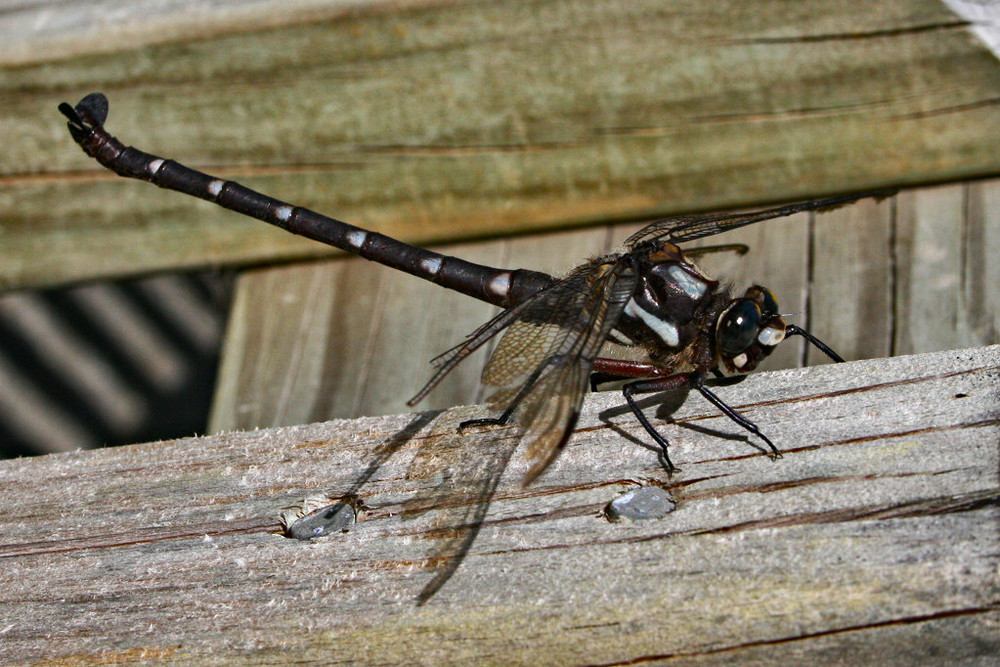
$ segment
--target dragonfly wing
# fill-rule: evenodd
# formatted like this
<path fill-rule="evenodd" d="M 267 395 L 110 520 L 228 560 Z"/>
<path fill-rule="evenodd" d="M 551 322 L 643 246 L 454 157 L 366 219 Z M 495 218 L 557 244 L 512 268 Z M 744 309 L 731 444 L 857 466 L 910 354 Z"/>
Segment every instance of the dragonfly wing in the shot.
<path fill-rule="evenodd" d="M 582 266 L 556 286 L 561 288 L 548 290 L 525 303 L 515 322 L 511 322 L 482 374 L 484 384 L 498 388 L 489 398 L 490 404 L 510 410 L 524 434 L 527 446 L 526 455 L 532 464 L 526 479 L 528 484 L 552 462 L 568 439 L 576 422 L 594 361 L 633 293 L 637 278 L 631 259 L 626 255 L 609 261 L 595 262 Z"/>
<path fill-rule="evenodd" d="M 528 303 L 530 299 L 515 307 L 504 311 L 484 324 L 476 330 L 467 336 L 466 340 L 433 359 L 431 363 L 435 368 L 435 372 L 425 385 L 406 403 L 410 406 L 415 405 L 434 389 L 458 364 L 499 333 L 516 321 L 518 316 L 518 310 Z M 549 289 L 557 288 L 558 284 Z"/>
<path fill-rule="evenodd" d="M 434 358 L 431 362 L 436 369 L 431 378 L 407 404 L 413 406 L 425 397 L 449 373 L 462 361 L 495 336 L 520 320 L 529 320 L 542 323 L 557 309 L 554 305 L 566 300 L 574 302 L 579 298 L 573 295 L 585 287 L 591 264 L 589 263 L 577 268 L 566 277 L 533 295 L 519 304 L 503 311 L 468 335 L 464 341 Z"/>
<path fill-rule="evenodd" d="M 755 223 L 804 211 L 827 210 L 868 197 L 882 198 L 893 195 L 895 191 L 873 191 L 864 193 L 831 197 L 803 202 L 747 213 L 714 213 L 673 217 L 654 221 L 626 240 L 626 247 L 633 248 L 645 241 L 680 243 L 710 236 Z"/>

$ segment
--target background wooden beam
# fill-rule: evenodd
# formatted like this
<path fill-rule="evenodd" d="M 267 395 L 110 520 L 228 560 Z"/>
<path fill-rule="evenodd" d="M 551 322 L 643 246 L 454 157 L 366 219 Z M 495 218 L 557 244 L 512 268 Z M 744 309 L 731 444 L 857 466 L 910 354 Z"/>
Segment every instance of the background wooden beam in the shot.
<path fill-rule="evenodd" d="M 100 3 L 76 2 L 22 9 L 0 26 L 0 97 L 2 104 L 0 288 L 16 288 L 211 264 L 244 264 L 326 254 L 327 249 L 142 184 L 125 182 L 101 171 L 73 146 L 54 107 L 100 89 L 112 100 L 109 127 L 127 142 L 233 178 L 280 197 L 419 243 L 512 233 L 782 200 L 882 186 L 946 181 L 1000 173 L 1000 70 L 996 58 L 955 14 L 934 0 L 868 3 L 865 10 L 823 2 L 606 3 L 524 2 L 360 2 L 344 4 L 253 2 L 241 9 L 137 4 L 111 17 Z"/>

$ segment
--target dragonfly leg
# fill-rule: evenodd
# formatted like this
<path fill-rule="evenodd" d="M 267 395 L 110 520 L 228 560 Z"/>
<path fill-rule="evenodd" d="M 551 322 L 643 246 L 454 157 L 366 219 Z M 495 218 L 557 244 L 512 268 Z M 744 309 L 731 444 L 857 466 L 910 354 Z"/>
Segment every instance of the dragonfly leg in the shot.
<path fill-rule="evenodd" d="M 498 426 L 506 424 L 516 407 L 517 403 L 512 403 L 500 416 L 496 417 L 480 418 L 468 420 L 461 422 L 458 427 L 459 434 L 468 428 L 483 426 Z"/>
<path fill-rule="evenodd" d="M 846 361 L 831 348 L 820 340 L 805 330 L 795 325 L 787 325 L 785 331 L 786 337 L 796 335 L 802 336 L 819 349 L 830 358 L 837 363 L 843 363 Z"/>
<path fill-rule="evenodd" d="M 612 373 L 600 372 L 593 372 L 590 376 L 590 389 L 592 393 L 598 391 L 598 386 L 602 384 L 624 380 L 633 376 L 624 375 L 620 375 Z"/>
<path fill-rule="evenodd" d="M 648 380 L 642 380 L 630 383 L 623 387 L 623 394 L 631 410 L 648 434 L 661 448 L 665 466 L 670 473 L 676 470 L 668 457 L 668 444 L 665 438 L 654 429 L 651 423 L 639 407 L 634 398 L 636 394 L 659 392 L 678 388 L 688 383 L 700 392 L 705 398 L 736 423 L 765 442 L 770 450 L 769 456 L 773 459 L 781 458 L 781 454 L 771 440 L 752 422 L 741 415 L 735 410 L 723 402 L 718 396 L 705 386 L 703 373 L 687 373 Z"/>
<path fill-rule="evenodd" d="M 590 383 L 591 391 L 596 391 L 598 385 L 605 383 L 626 380 L 630 378 L 647 378 L 664 377 L 664 372 L 662 368 L 649 363 L 607 358 L 596 358 L 590 377 Z"/>
<path fill-rule="evenodd" d="M 634 399 L 635 394 L 652 393 L 682 387 L 690 381 L 690 374 L 686 373 L 648 380 L 640 380 L 626 384 L 622 389 L 623 394 L 632 412 L 649 435 L 661 448 L 662 461 L 669 474 L 677 470 L 670 460 L 668 452 L 669 443 L 652 425 Z"/>
<path fill-rule="evenodd" d="M 704 385 L 704 377 L 700 374 L 692 374 L 691 383 L 705 398 L 719 409 L 724 414 L 736 423 L 761 439 L 766 442 L 772 452 L 768 455 L 773 459 L 781 458 L 780 452 L 768 437 L 763 434 L 755 424 L 741 415 L 735 410 L 726 404 L 715 394 Z"/>
<path fill-rule="evenodd" d="M 481 418 L 463 421 L 457 426 L 460 433 L 467 428 L 479 426 L 496 426 L 506 424 L 518 406 L 528 394 L 538 379 L 547 367 L 560 359 L 562 355 L 555 355 L 548 358 L 537 367 L 523 384 L 514 398 L 501 415 L 493 418 Z"/>

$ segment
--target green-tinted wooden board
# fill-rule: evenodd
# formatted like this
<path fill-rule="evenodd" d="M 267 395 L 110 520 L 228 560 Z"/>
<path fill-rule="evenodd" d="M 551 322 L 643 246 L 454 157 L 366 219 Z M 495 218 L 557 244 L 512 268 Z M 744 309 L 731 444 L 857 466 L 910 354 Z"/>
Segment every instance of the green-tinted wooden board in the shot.
<path fill-rule="evenodd" d="M 273 4 L 276 20 L 254 2 L 241 23 L 230 14 L 214 25 L 210 9 L 197 28 L 184 32 L 154 11 L 122 27 L 101 23 L 70 3 L 46 9 L 94 23 L 60 41 L 51 26 L 34 49 L 22 39 L 0 55 L 0 132 L 5 142 L 0 162 L 0 287 L 13 288 L 208 264 L 242 264 L 313 255 L 327 250 L 142 183 L 128 183 L 102 172 L 71 143 L 54 106 L 100 89 L 111 97 L 110 129 L 129 143 L 250 184 L 279 197 L 420 243 L 789 199 L 882 185 L 926 183 L 1000 173 L 1000 66 L 963 21 L 933 0 L 869 3 L 862 13 L 853 3 L 525 2 L 374 3 L 318 9 L 311 3 Z"/>

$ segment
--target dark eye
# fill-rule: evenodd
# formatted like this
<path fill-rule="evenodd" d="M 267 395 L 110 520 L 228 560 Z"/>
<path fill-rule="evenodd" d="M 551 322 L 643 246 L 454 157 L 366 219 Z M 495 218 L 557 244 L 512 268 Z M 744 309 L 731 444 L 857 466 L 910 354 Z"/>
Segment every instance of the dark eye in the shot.
<path fill-rule="evenodd" d="M 763 313 L 776 314 L 779 312 L 779 307 L 777 302 L 771 291 L 765 288 L 761 288 L 763 293 L 764 300 L 761 309 Z"/>
<path fill-rule="evenodd" d="M 745 298 L 751 299 L 760 305 L 761 313 L 772 315 L 779 313 L 779 306 L 772 292 L 766 288 L 758 285 L 756 285 L 746 290 Z"/>
<path fill-rule="evenodd" d="M 718 328 L 717 337 L 721 351 L 728 356 L 734 356 L 740 354 L 752 344 L 758 331 L 761 312 L 754 302 L 746 299 L 742 299 L 731 306 L 723 316 Z"/>

